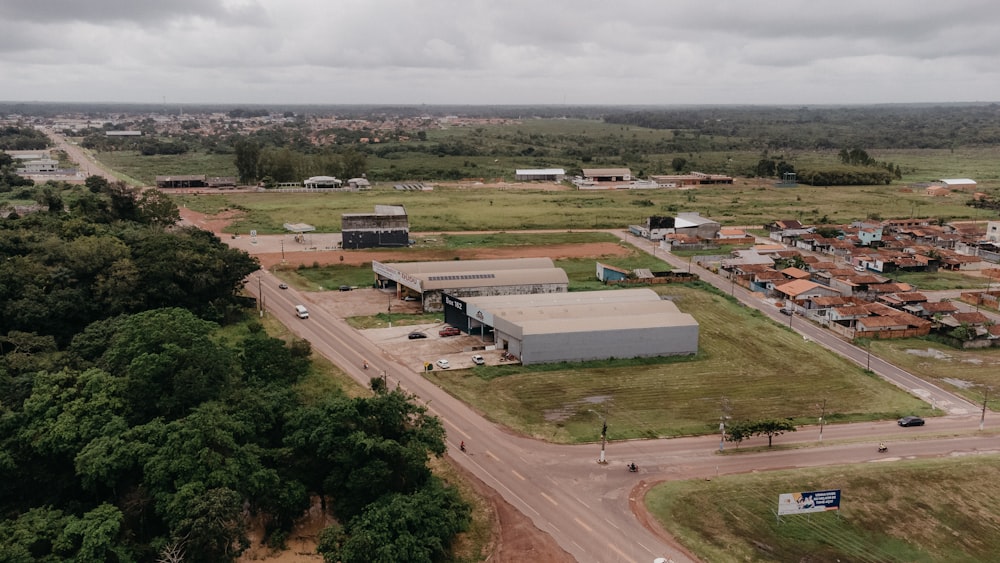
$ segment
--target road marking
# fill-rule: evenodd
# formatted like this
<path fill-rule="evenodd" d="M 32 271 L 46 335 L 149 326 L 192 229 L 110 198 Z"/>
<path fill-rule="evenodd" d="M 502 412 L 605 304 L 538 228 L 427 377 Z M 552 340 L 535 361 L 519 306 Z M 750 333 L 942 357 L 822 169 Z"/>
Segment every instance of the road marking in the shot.
<path fill-rule="evenodd" d="M 628 555 L 617 548 L 614 544 L 608 543 L 608 546 L 614 551 L 621 556 L 624 560 L 628 561 L 632 561 L 634 563 L 634 560 L 630 559 Z"/>
<path fill-rule="evenodd" d="M 635 543 L 644 549 L 646 549 L 648 552 L 653 553 L 649 548 L 637 541 Z"/>
<path fill-rule="evenodd" d="M 575 497 L 573 498 L 582 505 L 589 509 L 590 507 L 588 504 L 581 500 L 580 499 L 579 497 Z"/>
<path fill-rule="evenodd" d="M 606 522 L 615 528 L 620 530 L 620 528 L 611 521 L 606 518 L 605 517 Z"/>
<path fill-rule="evenodd" d="M 524 477 L 519 473 L 515 470 L 512 469 L 511 472 L 518 478 L 523 481 L 526 481 L 526 478 Z"/>
<path fill-rule="evenodd" d="M 588 533 L 592 533 L 593 532 L 592 528 L 587 525 L 577 517 L 574 517 L 574 521 L 584 528 Z"/>
<path fill-rule="evenodd" d="M 558 503 L 551 497 L 542 491 L 541 493 L 539 494 L 551 503 L 556 506 L 558 506 Z"/>
<path fill-rule="evenodd" d="M 499 458 L 489 450 L 485 450 L 485 455 L 499 461 Z"/>

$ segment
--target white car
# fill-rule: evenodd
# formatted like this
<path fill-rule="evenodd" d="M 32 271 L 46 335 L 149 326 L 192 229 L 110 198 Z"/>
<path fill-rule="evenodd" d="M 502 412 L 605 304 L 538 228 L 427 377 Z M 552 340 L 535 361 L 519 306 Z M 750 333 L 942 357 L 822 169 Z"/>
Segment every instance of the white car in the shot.
<path fill-rule="evenodd" d="M 485 361 L 483 357 L 483 356 L 477 354 L 472 356 L 472 360 L 475 365 L 484 365 Z"/>
<path fill-rule="evenodd" d="M 450 368 L 450 364 L 448 360 L 446 359 L 440 359 L 435 363 L 442 369 L 448 369 Z"/>

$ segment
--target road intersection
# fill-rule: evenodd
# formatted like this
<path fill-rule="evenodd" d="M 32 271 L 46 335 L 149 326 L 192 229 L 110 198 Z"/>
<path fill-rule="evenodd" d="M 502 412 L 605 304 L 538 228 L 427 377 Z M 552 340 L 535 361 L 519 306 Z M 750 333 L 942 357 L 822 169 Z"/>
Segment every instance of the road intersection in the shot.
<path fill-rule="evenodd" d="M 706 479 L 726 474 L 850 463 L 879 462 L 903 458 L 996 453 L 1000 447 L 995 438 L 1000 427 L 988 416 L 986 431 L 978 432 L 978 407 L 905 372 L 801 319 L 794 319 L 792 329 L 865 367 L 869 361 L 872 370 L 950 414 L 921 429 L 901 429 L 892 421 L 825 426 L 823 441 L 819 441 L 819 427 L 805 427 L 782 437 L 782 444 L 798 447 L 773 451 L 719 454 L 719 436 L 614 442 L 608 445 L 608 464 L 598 464 L 598 445 L 558 445 L 522 437 L 490 421 L 392 357 L 344 322 L 315 310 L 308 321 L 294 317 L 293 306 L 309 299 L 293 289 L 279 291 L 277 278 L 263 270 L 246 286 L 252 291 L 260 290 L 268 311 L 313 345 L 314 350 L 332 361 L 366 387 L 371 376 L 384 374 L 390 387 L 399 387 L 418 398 L 446 427 L 451 458 L 495 490 L 581 562 L 648 562 L 660 557 L 677 562 L 698 560 L 656 525 L 646 526 L 635 517 L 633 507 L 642 502 L 642 494 L 657 482 L 679 479 Z M 701 278 L 727 292 L 731 282 L 699 268 Z M 760 306 L 760 300 L 741 289 L 732 293 L 747 306 Z M 677 269 L 688 268 L 688 263 L 661 250 L 655 252 Z M 873 444 L 884 440 L 892 446 L 892 458 L 879 457 Z M 653 247 L 631 237 L 629 242 L 652 254 Z M 786 320 L 771 307 L 763 311 L 780 323 Z M 639 464 L 638 474 L 625 469 L 628 462 Z M 459 453 L 458 442 L 465 441 L 468 452 Z M 366 357 L 371 365 L 366 371 L 361 364 Z M 758 445 L 749 440 L 743 447 Z"/>

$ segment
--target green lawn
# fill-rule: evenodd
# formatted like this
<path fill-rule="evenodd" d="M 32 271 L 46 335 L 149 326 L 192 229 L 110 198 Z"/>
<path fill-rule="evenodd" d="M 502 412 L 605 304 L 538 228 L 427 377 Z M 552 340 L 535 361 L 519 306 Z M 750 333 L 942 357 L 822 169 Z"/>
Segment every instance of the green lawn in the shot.
<path fill-rule="evenodd" d="M 664 528 L 704 561 L 723 562 L 807 561 L 811 563 L 850 561 L 931 563 L 996 561 L 1000 548 L 1000 492 L 996 486 L 998 456 L 973 458 L 907 461 L 737 475 L 704 480 L 663 483 L 653 488 L 645 497 L 646 505 Z M 832 513 L 784 516 L 779 524 L 774 515 L 779 493 L 837 489 L 842 492 L 840 517 Z"/>
<path fill-rule="evenodd" d="M 486 366 L 473 369 L 428 372 L 427 377 L 496 421 L 528 435 L 558 442 L 584 442 L 597 440 L 600 428 L 598 412 L 608 411 L 609 436 L 612 440 L 710 433 L 716 431 L 724 397 L 728 401 L 733 419 L 790 418 L 798 424 L 812 423 L 820 413 L 820 402 L 827 400 L 827 420 L 833 422 L 895 418 L 905 413 L 932 415 L 931 407 L 818 346 L 718 292 L 703 290 L 700 284 L 696 287 L 678 285 L 658 286 L 656 290 L 673 298 L 681 310 L 692 314 L 700 324 L 699 353 L 693 357 L 660 358 L 530 366 Z"/>

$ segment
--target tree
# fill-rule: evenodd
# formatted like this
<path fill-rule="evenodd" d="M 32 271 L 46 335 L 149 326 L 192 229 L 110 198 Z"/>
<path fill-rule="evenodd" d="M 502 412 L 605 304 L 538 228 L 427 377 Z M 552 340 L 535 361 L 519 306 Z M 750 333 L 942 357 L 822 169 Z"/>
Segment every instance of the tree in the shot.
<path fill-rule="evenodd" d="M 94 175 L 90 175 L 85 179 L 84 184 L 90 192 L 96 194 L 106 192 L 109 187 L 109 183 L 107 179 L 102 176 Z"/>
<path fill-rule="evenodd" d="M 687 159 L 680 157 L 676 157 L 672 159 L 671 164 L 672 169 L 676 172 L 681 172 L 687 164 Z"/>
<path fill-rule="evenodd" d="M 324 531 L 318 550 L 327 562 L 356 563 L 390 563 L 405 561 L 416 563 L 430 563 L 441 560 L 447 553 L 453 537 L 468 527 L 470 510 L 453 488 L 446 488 L 434 477 L 424 487 L 410 494 L 393 493 L 383 497 L 367 507 L 361 515 L 351 520 L 345 531 L 336 526 Z"/>
<path fill-rule="evenodd" d="M 124 396 L 128 402 L 129 419 L 135 423 L 142 423 L 159 416 L 173 419 L 183 416 L 191 409 L 203 402 L 218 399 L 231 384 L 235 371 L 235 363 L 231 353 L 225 346 L 216 343 L 208 336 L 217 326 L 213 323 L 199 319 L 188 310 L 175 308 L 153 310 L 131 316 L 121 321 L 102 360 L 112 373 L 124 378 Z"/>
<path fill-rule="evenodd" d="M 772 446 L 772 438 L 787 432 L 794 432 L 796 429 L 789 420 L 759 420 L 757 421 L 745 421 L 732 423 L 727 428 L 728 435 L 726 439 L 731 442 L 740 443 L 745 439 L 754 436 L 768 436 L 768 447 Z"/>
<path fill-rule="evenodd" d="M 252 184 L 257 178 L 261 150 L 259 145 L 255 141 L 240 137 L 233 144 L 235 155 L 235 165 L 237 169 L 240 183 L 243 184 Z"/>
<path fill-rule="evenodd" d="M 361 513 L 365 507 L 384 495 L 391 493 L 409 493 L 425 485 L 431 475 L 426 463 L 429 455 L 441 456 L 444 452 L 444 432 L 439 420 L 426 414 L 426 409 L 411 402 L 404 392 L 396 390 L 366 398 L 331 398 L 320 404 L 303 407 L 290 415 L 286 443 L 302 456 L 296 474 L 313 490 L 320 490 L 333 497 L 335 513 L 345 521 Z"/>
<path fill-rule="evenodd" d="M 796 432 L 795 426 L 789 420 L 764 420 L 756 422 L 755 435 L 766 435 L 768 438 L 768 447 L 772 447 L 772 437 L 781 435 L 785 432 Z"/>

